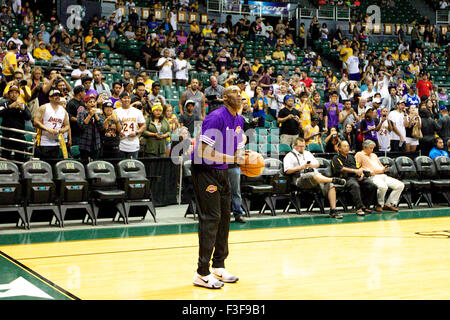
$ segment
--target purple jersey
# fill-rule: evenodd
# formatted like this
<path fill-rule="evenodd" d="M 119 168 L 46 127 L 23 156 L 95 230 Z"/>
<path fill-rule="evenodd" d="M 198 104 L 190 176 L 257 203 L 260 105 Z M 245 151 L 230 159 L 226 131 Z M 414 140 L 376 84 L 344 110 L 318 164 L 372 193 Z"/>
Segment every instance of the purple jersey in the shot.
<path fill-rule="evenodd" d="M 233 116 L 226 107 L 222 107 L 208 114 L 203 121 L 201 132 L 195 147 L 194 151 L 191 156 L 193 163 L 198 164 L 204 164 L 216 169 L 228 169 L 228 164 L 220 162 L 213 162 L 202 158 L 197 154 L 198 148 L 201 143 L 205 143 L 212 147 L 215 151 L 232 156 L 235 154 L 236 150 L 244 148 L 243 131 L 244 121 L 242 116 L 240 115 Z"/>
<path fill-rule="evenodd" d="M 329 102 L 325 104 L 325 108 L 327 109 L 328 123 L 328 128 L 334 127 L 337 128 L 339 124 L 339 117 L 336 108 L 336 104 L 331 104 L 333 103 Z M 337 107 L 339 108 L 339 111 L 342 111 L 344 107 L 343 106 L 341 103 L 337 103 Z"/>

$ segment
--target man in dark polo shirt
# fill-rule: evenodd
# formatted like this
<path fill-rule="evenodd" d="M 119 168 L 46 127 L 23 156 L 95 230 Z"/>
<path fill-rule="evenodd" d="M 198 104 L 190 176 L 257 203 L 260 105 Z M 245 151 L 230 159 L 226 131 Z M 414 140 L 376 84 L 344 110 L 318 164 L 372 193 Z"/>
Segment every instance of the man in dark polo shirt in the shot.
<path fill-rule="evenodd" d="M 238 281 L 238 277 L 231 274 L 225 269 L 224 261 L 228 255 L 228 239 L 231 211 L 231 191 L 228 174 L 228 164 L 239 163 L 243 158 L 245 145 L 243 131 L 244 119 L 237 113 L 241 107 L 241 96 L 239 87 L 233 85 L 224 89 L 223 98 L 225 106 L 206 116 L 203 121 L 201 133 L 191 157 L 192 161 L 192 175 L 194 191 L 200 206 L 198 231 L 199 235 L 199 251 L 198 268 L 193 280 L 194 285 L 214 289 L 220 289 L 226 282 L 230 283 Z M 212 274 L 209 269 L 210 262 L 212 254 Z"/>
<path fill-rule="evenodd" d="M 344 140 L 338 143 L 338 149 L 339 153 L 332 158 L 332 167 L 334 175 L 335 176 L 346 179 L 346 184 L 344 188 L 349 191 L 353 200 L 357 210 L 356 214 L 362 216 L 366 213 L 370 213 L 372 212 L 369 208 L 374 202 L 375 197 L 377 193 L 377 187 L 364 173 L 363 169 L 359 168 L 353 155 L 349 154 L 350 147 L 347 141 Z M 362 200 L 361 194 L 364 194 L 364 200 Z"/>
<path fill-rule="evenodd" d="M 301 125 L 302 124 L 299 111 L 294 107 L 295 101 L 293 95 L 286 95 L 284 98 L 284 105 L 286 106 L 279 111 L 277 121 L 280 125 L 280 144 L 286 144 L 292 146 L 299 135 L 303 137 Z"/>

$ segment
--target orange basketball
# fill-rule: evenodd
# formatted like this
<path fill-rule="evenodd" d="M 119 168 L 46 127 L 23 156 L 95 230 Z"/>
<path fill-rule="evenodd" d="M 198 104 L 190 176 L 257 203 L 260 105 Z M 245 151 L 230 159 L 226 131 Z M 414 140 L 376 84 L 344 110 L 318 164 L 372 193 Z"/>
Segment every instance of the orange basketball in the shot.
<path fill-rule="evenodd" d="M 244 158 L 244 162 L 239 165 L 241 170 L 243 174 L 249 177 L 255 177 L 261 175 L 264 169 L 265 165 L 263 156 L 261 154 L 254 152 L 250 152 L 257 155 L 255 156 L 247 155 L 246 154 Z"/>

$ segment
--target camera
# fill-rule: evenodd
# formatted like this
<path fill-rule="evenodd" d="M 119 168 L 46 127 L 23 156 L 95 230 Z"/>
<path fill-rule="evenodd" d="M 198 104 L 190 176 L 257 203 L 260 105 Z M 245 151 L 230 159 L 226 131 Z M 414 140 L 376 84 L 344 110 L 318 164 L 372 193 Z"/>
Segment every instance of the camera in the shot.
<path fill-rule="evenodd" d="M 370 177 L 371 172 L 366 170 L 364 170 L 363 173 L 365 177 Z"/>
<path fill-rule="evenodd" d="M 314 169 L 312 168 L 306 168 L 306 170 L 305 168 L 303 172 L 306 173 L 314 172 Z"/>
<path fill-rule="evenodd" d="M 27 81 L 25 80 L 21 80 L 19 83 L 20 86 L 26 86 L 27 85 Z"/>

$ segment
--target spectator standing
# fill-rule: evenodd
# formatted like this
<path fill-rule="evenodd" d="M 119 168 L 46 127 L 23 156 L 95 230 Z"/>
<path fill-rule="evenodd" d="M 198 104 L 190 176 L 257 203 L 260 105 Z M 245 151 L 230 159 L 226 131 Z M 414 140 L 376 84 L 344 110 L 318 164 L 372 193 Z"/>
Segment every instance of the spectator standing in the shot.
<path fill-rule="evenodd" d="M 114 111 L 113 104 L 110 100 L 106 100 L 103 104 L 103 114 L 105 118 L 102 133 L 102 159 L 113 159 L 120 158 L 119 148 L 120 140 L 121 124 L 119 119 Z"/>
<path fill-rule="evenodd" d="M 139 141 L 139 137 L 146 128 L 145 120 L 142 112 L 136 108 L 130 105 L 131 100 L 130 95 L 126 90 L 120 96 L 121 108 L 116 110 L 117 117 L 121 121 L 122 127 L 120 134 L 120 142 L 119 147 L 121 158 L 137 158 L 140 146 Z"/>
<path fill-rule="evenodd" d="M 406 106 L 405 101 L 401 100 L 397 102 L 397 109 L 390 112 L 388 118 L 392 123 L 392 129 L 390 139 L 391 137 L 391 152 L 398 152 L 404 149 L 404 144 L 406 140 L 406 130 L 405 126 L 406 122 L 405 116 L 406 118 L 405 111 Z"/>
<path fill-rule="evenodd" d="M 31 120 L 31 113 L 27 106 L 23 102 L 19 100 L 20 92 L 20 88 L 16 85 L 11 85 L 7 93 L 7 100 L 0 105 L 0 117 L 3 117 L 2 126 L 9 128 L 21 130 L 25 130 L 25 122 Z M 1 146 L 11 150 L 2 149 L 1 155 L 6 159 L 25 162 L 27 158 L 23 153 L 18 152 L 14 152 L 14 156 L 12 156 L 11 149 L 24 152 L 28 150 L 26 144 L 8 140 L 10 138 L 26 141 L 24 134 L 8 130 L 2 130 L 2 135 L 5 139 L 1 139 Z"/>
<path fill-rule="evenodd" d="M 342 104 L 338 102 L 338 93 L 335 91 L 331 93 L 330 102 L 325 103 L 325 107 L 327 111 L 327 126 L 328 130 L 333 127 L 337 129 L 339 124 L 339 115 L 342 110 L 343 110 L 343 106 Z"/>
<path fill-rule="evenodd" d="M 170 53 L 169 49 L 164 49 L 163 52 L 163 57 L 160 58 L 157 63 L 156 66 L 159 70 L 159 80 L 161 85 L 164 86 L 172 86 L 173 73 L 174 67 L 173 59 L 170 57 Z"/>
<path fill-rule="evenodd" d="M 215 110 L 223 106 L 224 106 L 222 96 L 223 98 L 223 95 L 224 87 L 219 84 L 217 79 L 215 76 L 211 76 L 210 79 L 210 85 L 207 89 L 206 87 L 204 94 L 209 108 L 208 113 L 210 113 Z"/>
<path fill-rule="evenodd" d="M 84 100 L 85 104 L 85 108 L 79 112 L 78 111 L 77 119 L 80 129 L 80 143 L 79 141 L 80 158 L 85 161 L 89 159 L 96 160 L 100 158 L 102 148 L 101 133 L 104 123 L 104 118 L 102 114 L 102 110 L 96 108 L 96 101 L 97 97 L 92 94 L 86 96 Z"/>
<path fill-rule="evenodd" d="M 36 142 L 36 156 L 43 160 L 59 158 L 59 154 L 60 146 L 58 138 L 59 134 L 63 134 L 70 130 L 70 127 L 68 115 L 65 109 L 60 104 L 61 93 L 57 90 L 54 89 L 49 91 L 49 98 L 50 102 L 39 107 L 37 114 L 34 120 L 34 125 L 37 130 Z"/>
<path fill-rule="evenodd" d="M 277 122 L 281 125 L 280 130 L 280 143 L 292 146 L 297 138 L 299 137 L 299 133 L 303 135 L 302 128 L 302 123 L 299 111 L 294 108 L 294 97 L 291 95 L 286 95 L 284 98 L 284 107 L 280 110 L 278 115 Z"/>
<path fill-rule="evenodd" d="M 405 151 L 408 152 L 415 152 L 417 147 L 419 144 L 419 140 L 418 138 L 413 136 L 413 130 L 416 125 L 419 131 L 420 129 L 421 131 L 421 119 L 418 113 L 418 109 L 414 106 L 410 106 L 408 112 L 406 116 L 406 121 L 405 128 L 406 136 L 405 143 L 406 141 Z"/>
<path fill-rule="evenodd" d="M 188 74 L 190 66 L 190 65 L 184 56 L 184 52 L 180 51 L 177 57 L 174 62 L 175 82 L 177 86 L 181 86 L 186 87 L 189 76 Z"/>
<path fill-rule="evenodd" d="M 450 118 L 447 107 L 445 105 L 441 105 L 443 106 L 440 106 L 440 117 L 437 121 L 438 127 L 439 127 L 438 132 L 437 131 L 439 137 L 443 139 L 444 143 L 444 145 L 447 145 L 447 141 L 449 140 L 450 136 Z"/>
<path fill-rule="evenodd" d="M 387 108 L 382 108 L 381 111 L 380 120 L 381 126 L 377 132 L 378 143 L 379 147 L 379 151 L 387 152 L 391 150 L 391 145 L 390 147 L 391 140 L 390 140 L 392 129 L 393 131 L 393 126 L 392 121 L 388 119 L 388 117 L 389 113 Z"/>
<path fill-rule="evenodd" d="M 183 114 L 186 101 L 191 100 L 195 102 L 194 115 L 196 121 L 204 119 L 206 113 L 206 109 L 205 104 L 206 100 L 205 96 L 199 89 L 199 83 L 198 79 L 193 78 L 191 81 L 190 87 L 183 93 L 179 101 L 180 114 Z"/>
<path fill-rule="evenodd" d="M 163 112 L 163 108 L 161 104 L 156 104 L 151 107 L 151 112 L 149 116 L 146 121 L 146 129 L 143 134 L 144 140 L 144 157 L 162 157 L 166 155 L 166 140 L 170 135 L 170 126 L 169 122 L 165 118 Z"/>

